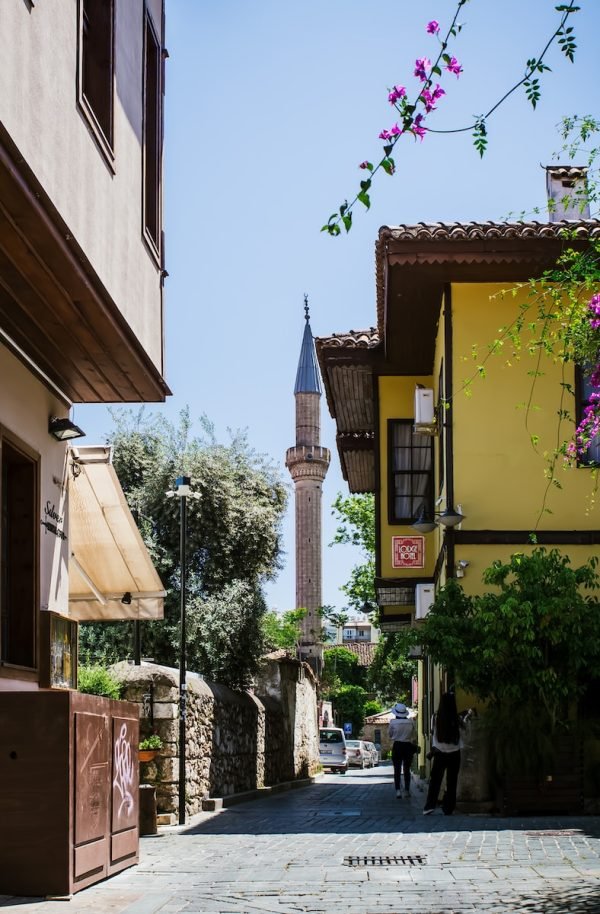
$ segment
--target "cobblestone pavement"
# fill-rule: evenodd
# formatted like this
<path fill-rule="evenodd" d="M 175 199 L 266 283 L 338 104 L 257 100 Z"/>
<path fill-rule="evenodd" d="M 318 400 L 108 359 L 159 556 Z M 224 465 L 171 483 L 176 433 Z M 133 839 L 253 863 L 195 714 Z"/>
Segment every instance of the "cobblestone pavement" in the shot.
<path fill-rule="evenodd" d="M 0 908 L 22 914 L 51 914 L 55 911 L 82 914 L 289 914 L 488 914 L 600 914 L 600 817 L 563 818 L 501 818 L 466 816 L 422 816 L 423 785 L 414 785 L 411 799 L 396 800 L 389 767 L 340 776 L 326 775 L 314 785 L 231 807 L 219 813 L 202 814 L 186 830 L 166 829 L 159 836 L 142 839 L 141 864 L 76 895 L 69 903 L 0 897 Z"/>

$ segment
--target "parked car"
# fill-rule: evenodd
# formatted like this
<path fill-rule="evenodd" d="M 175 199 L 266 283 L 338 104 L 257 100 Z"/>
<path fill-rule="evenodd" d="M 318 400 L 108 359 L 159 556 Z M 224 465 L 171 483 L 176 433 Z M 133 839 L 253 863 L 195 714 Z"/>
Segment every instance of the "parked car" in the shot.
<path fill-rule="evenodd" d="M 369 741 L 365 741 L 365 745 L 370 753 L 371 759 L 371 766 L 375 767 L 379 765 L 379 752 L 375 744 Z"/>
<path fill-rule="evenodd" d="M 319 732 L 320 748 L 320 762 L 324 768 L 336 771 L 341 774 L 345 774 L 348 767 L 348 761 L 346 741 L 343 730 L 339 728 L 330 727 L 326 728 L 320 728 Z"/>
<path fill-rule="evenodd" d="M 347 740 L 346 742 L 348 757 L 348 762 L 351 767 L 359 767 L 363 769 L 372 766 L 371 753 L 364 741 L 360 740 Z"/>

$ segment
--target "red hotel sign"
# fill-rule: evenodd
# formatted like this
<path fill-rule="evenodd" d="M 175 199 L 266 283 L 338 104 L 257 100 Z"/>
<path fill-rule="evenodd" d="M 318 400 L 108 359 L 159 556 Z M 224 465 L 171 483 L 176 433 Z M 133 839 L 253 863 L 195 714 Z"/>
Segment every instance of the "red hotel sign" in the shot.
<path fill-rule="evenodd" d="M 424 568 L 425 548 L 425 538 L 422 536 L 394 536 L 392 539 L 392 568 Z"/>

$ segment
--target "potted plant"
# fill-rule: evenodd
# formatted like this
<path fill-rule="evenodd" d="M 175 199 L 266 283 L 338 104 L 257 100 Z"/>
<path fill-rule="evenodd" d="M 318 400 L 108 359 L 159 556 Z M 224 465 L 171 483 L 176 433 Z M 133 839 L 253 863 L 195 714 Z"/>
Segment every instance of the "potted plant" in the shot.
<path fill-rule="evenodd" d="M 140 741 L 139 746 L 139 762 L 148 762 L 153 760 L 163 746 L 163 742 L 159 736 L 155 734 Z"/>

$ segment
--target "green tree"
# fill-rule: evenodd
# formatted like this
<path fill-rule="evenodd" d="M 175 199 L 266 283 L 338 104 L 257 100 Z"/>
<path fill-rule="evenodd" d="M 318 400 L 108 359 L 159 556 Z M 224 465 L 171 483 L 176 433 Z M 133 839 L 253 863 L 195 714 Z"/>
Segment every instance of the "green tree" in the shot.
<path fill-rule="evenodd" d="M 266 613 L 263 618 L 263 630 L 266 650 L 285 649 L 297 653 L 302 629 L 302 621 L 307 613 L 306 609 L 300 608 L 279 613 L 272 611 Z"/>
<path fill-rule="evenodd" d="M 483 582 L 498 589 L 475 596 L 467 595 L 456 580 L 451 580 L 440 590 L 431 610 L 419 631 L 419 637 L 431 659 L 448 669 L 458 685 L 488 703 L 488 717 L 495 736 L 494 751 L 500 770 L 515 768 L 540 770 L 552 755 L 555 734 L 564 726 L 569 702 L 582 695 L 590 678 L 597 675 L 600 662 L 600 604 L 595 593 L 600 585 L 594 557 L 578 568 L 570 568 L 570 559 L 556 550 L 537 548 L 530 555 L 514 554 L 508 563 L 496 561 L 484 573 Z"/>
<path fill-rule="evenodd" d="M 249 447 L 245 434 L 236 432 L 226 446 L 217 442 L 211 424 L 203 418 L 200 435 L 193 437 L 189 412 L 184 410 L 175 424 L 142 410 L 113 412 L 115 427 L 109 439 L 114 448 L 114 467 L 154 563 L 167 590 L 164 621 L 145 623 L 142 628 L 142 652 L 159 663 L 176 665 L 179 634 L 179 499 L 166 497 L 178 475 L 189 475 L 199 499 L 188 499 L 187 576 L 190 669 L 198 663 L 200 672 L 219 670 L 222 682 L 245 683 L 263 649 L 262 618 L 266 612 L 261 587 L 275 577 L 281 565 L 281 523 L 286 504 L 286 490 L 274 465 Z M 107 628 L 102 622 L 81 625 L 81 645 L 92 655 L 126 656 L 132 652 L 124 646 L 129 625 L 120 624 Z M 231 638 L 227 638 L 223 630 L 227 604 L 230 608 Z M 237 650 L 235 626 L 239 626 L 239 640 L 245 637 L 244 652 Z M 254 615 L 258 624 L 250 623 Z M 229 667 L 223 658 L 229 656 Z"/>
<path fill-rule="evenodd" d="M 384 704 L 388 706 L 398 701 L 409 701 L 412 693 L 412 680 L 417 674 L 417 662 L 409 658 L 408 653 L 410 647 L 415 641 L 415 633 L 407 628 L 406 632 L 398 632 L 388 633 L 381 639 L 376 648 L 374 658 L 368 673 L 368 686 Z"/>
<path fill-rule="evenodd" d="M 355 739 L 362 731 L 365 714 L 365 706 L 368 699 L 368 693 L 359 685 L 341 685 L 329 693 L 329 698 L 333 704 L 339 727 L 348 722 L 352 723 L 352 735 Z"/>
<path fill-rule="evenodd" d="M 357 655 L 343 646 L 327 648 L 324 653 L 324 659 L 321 685 L 327 695 L 341 685 L 356 685 L 365 686 L 365 668 L 359 666 Z"/>
<path fill-rule="evenodd" d="M 375 571 L 375 507 L 374 496 L 369 493 L 344 496 L 339 492 L 333 504 L 333 513 L 337 515 L 338 526 L 332 544 L 350 544 L 360 548 L 365 560 L 352 568 L 350 581 L 340 589 L 346 594 L 350 607 L 359 611 L 374 611 L 377 607 L 374 585 Z"/>

